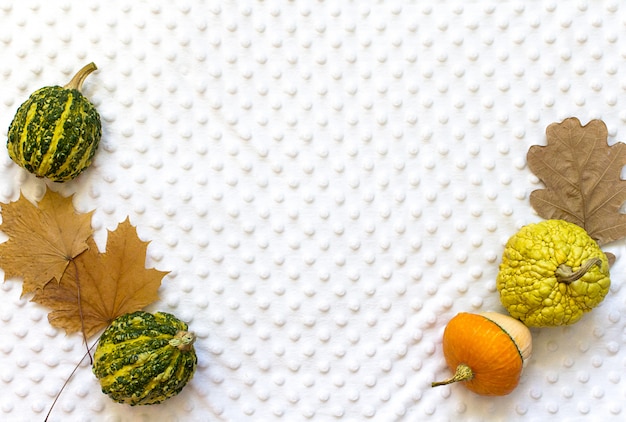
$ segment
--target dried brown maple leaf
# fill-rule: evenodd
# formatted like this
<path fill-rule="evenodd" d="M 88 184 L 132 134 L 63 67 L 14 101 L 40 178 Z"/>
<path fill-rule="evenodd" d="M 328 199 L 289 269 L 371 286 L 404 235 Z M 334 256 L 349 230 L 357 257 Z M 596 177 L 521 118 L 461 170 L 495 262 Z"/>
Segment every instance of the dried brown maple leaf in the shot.
<path fill-rule="evenodd" d="M 82 331 L 86 339 L 108 326 L 113 319 L 124 314 L 139 310 L 158 299 L 158 291 L 162 278 L 168 273 L 145 267 L 147 244 L 139 239 L 135 229 L 127 219 L 114 230 L 108 232 L 106 251 L 102 254 L 91 237 L 88 242 L 89 249 L 75 258 L 59 283 L 49 283 L 33 297 L 33 301 L 52 309 L 48 316 L 48 320 L 53 326 L 65 329 L 67 334 Z"/>
<path fill-rule="evenodd" d="M 2 206 L 2 222 L 0 229 L 10 238 L 0 245 L 0 267 L 5 271 L 5 278 L 18 277 L 23 278 L 22 295 L 32 292 L 43 287 L 53 279 L 60 281 L 70 261 L 88 248 L 86 241 L 92 235 L 91 218 L 93 212 L 78 214 L 72 204 L 72 197 L 64 197 L 57 193 L 48 190 L 36 206 L 20 194 L 20 198 L 16 201 Z"/>
<path fill-rule="evenodd" d="M 546 130 L 547 146 L 533 146 L 529 149 L 527 160 L 530 170 L 546 185 L 545 189 L 536 190 L 531 193 L 530 200 L 532 206 L 542 218 L 566 220 L 582 227 L 601 245 L 626 237 L 626 215 L 619 211 L 626 200 L 626 181 L 621 179 L 621 172 L 626 162 L 626 144 L 619 142 L 609 146 L 607 142 L 608 131 L 605 123 L 600 120 L 593 120 L 583 127 L 577 118 L 567 118 L 563 122 L 550 124 Z"/>

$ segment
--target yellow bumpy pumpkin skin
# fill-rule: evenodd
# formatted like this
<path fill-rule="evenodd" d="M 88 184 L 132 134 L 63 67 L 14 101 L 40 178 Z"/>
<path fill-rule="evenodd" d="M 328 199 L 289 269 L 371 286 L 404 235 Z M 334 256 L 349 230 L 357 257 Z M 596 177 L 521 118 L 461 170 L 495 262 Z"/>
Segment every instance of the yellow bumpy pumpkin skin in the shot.
<path fill-rule="evenodd" d="M 609 263 L 606 256 L 595 241 L 580 226 L 561 220 L 548 220 L 525 226 L 509 239 L 505 247 L 497 279 L 497 286 L 501 301 L 512 317 L 517 318 L 529 326 L 553 326 L 573 324 L 602 301 L 608 292 L 610 286 Z"/>

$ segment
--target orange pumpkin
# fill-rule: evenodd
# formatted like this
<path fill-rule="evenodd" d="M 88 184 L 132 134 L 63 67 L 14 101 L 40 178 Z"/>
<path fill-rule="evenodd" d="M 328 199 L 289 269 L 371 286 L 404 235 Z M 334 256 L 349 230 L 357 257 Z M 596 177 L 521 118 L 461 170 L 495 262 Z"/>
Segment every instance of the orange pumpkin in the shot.
<path fill-rule="evenodd" d="M 443 351 L 447 364 L 455 373 L 453 377 L 445 381 L 431 383 L 433 387 L 458 382 L 462 382 L 470 390 L 480 395 L 495 396 L 507 395 L 517 387 L 525 362 L 530 356 L 532 352 L 532 339 L 530 331 L 523 323 L 506 315 L 491 312 L 482 314 L 460 313 L 450 320 L 444 331 L 443 338 Z"/>

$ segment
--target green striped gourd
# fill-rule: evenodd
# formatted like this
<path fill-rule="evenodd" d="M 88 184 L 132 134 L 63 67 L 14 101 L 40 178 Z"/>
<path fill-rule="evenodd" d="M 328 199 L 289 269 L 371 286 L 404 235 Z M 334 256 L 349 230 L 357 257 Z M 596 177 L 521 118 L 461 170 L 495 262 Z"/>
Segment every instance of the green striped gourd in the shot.
<path fill-rule="evenodd" d="M 101 138 L 101 119 L 94 105 L 79 92 L 87 76 L 96 69 L 95 64 L 91 63 L 81 69 L 66 86 L 47 86 L 35 91 L 18 109 L 8 131 L 7 147 L 10 158 L 16 163 L 38 177 L 44 177 L 57 182 L 63 182 L 73 179 L 90 165 Z"/>
<path fill-rule="evenodd" d="M 94 355 L 93 371 L 100 382 L 103 392 L 117 402 L 132 405 L 142 405 L 157 404 L 179 393 L 193 376 L 197 363 L 197 359 L 193 344 L 195 340 L 195 333 L 188 331 L 188 325 L 169 313 L 159 312 L 154 314 L 140 311 L 117 317 L 101 336 Z"/>

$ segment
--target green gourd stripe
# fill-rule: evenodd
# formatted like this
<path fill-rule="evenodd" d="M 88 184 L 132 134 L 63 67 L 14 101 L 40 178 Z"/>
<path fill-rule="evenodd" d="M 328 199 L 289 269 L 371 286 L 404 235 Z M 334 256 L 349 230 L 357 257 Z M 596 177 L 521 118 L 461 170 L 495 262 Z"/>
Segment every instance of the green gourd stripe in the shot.
<path fill-rule="evenodd" d="M 64 108 L 55 123 L 46 128 L 46 131 L 51 131 L 51 137 L 48 145 L 42 149 L 44 153 L 39 159 L 39 171 L 43 174 L 47 174 L 52 168 L 55 172 L 59 164 L 59 159 L 63 160 L 63 154 L 59 154 L 59 151 L 63 151 L 66 149 L 64 137 L 65 133 L 64 129 L 65 123 L 70 115 L 70 112 L 72 108 L 73 98 L 71 92 L 64 92 L 60 93 L 61 97 L 59 106 Z M 34 165 L 36 163 L 30 163 Z"/>
<path fill-rule="evenodd" d="M 54 170 L 55 174 L 63 175 L 67 175 L 75 168 L 83 168 L 85 164 L 92 156 L 90 153 L 92 145 L 83 141 L 83 134 L 79 131 L 77 131 L 73 128 L 82 127 L 85 120 L 86 113 L 78 102 L 73 102 L 70 114 L 72 117 L 72 121 L 67 121 L 63 123 L 67 126 L 63 131 L 65 138 L 66 148 L 57 148 L 54 159 L 55 165 Z M 72 143 L 67 141 L 68 134 L 71 134 L 71 138 L 75 141 Z"/>
<path fill-rule="evenodd" d="M 55 122 L 49 117 L 57 115 L 60 105 L 56 100 L 62 101 L 62 93 L 55 93 L 55 96 L 46 95 L 46 92 L 53 90 L 54 88 L 50 90 L 43 89 L 36 92 L 32 97 L 33 103 L 36 107 L 35 114 L 25 127 L 25 131 L 24 136 L 26 137 L 24 151 L 24 159 L 29 169 L 39 175 L 40 169 L 40 165 L 43 155 L 47 153 L 51 146 L 53 137 L 53 133 L 51 129 L 51 122 Z"/>
<path fill-rule="evenodd" d="M 37 118 L 37 111 L 38 107 L 37 103 L 33 103 L 31 106 L 26 109 L 20 109 L 19 113 L 25 113 L 24 122 L 23 126 L 21 126 L 21 133 L 18 134 L 19 138 L 19 142 L 14 142 L 15 155 L 24 157 L 24 161 L 29 161 L 33 151 L 29 147 L 28 138 L 29 136 L 27 128 L 31 127 L 31 123 Z"/>

